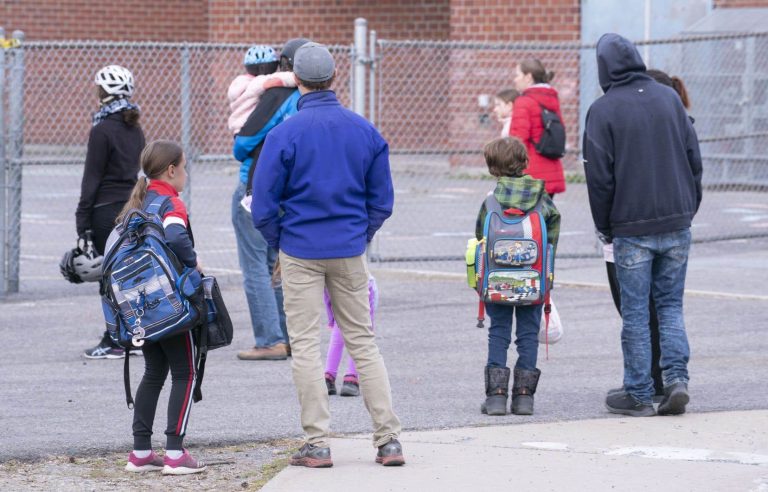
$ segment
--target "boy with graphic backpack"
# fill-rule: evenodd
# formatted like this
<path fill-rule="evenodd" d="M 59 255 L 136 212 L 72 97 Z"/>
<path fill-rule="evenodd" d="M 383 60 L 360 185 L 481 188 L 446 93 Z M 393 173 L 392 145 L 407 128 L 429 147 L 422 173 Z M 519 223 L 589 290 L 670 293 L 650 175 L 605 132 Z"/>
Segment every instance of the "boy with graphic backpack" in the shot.
<path fill-rule="evenodd" d="M 486 397 L 480 412 L 490 415 L 505 415 L 510 373 L 507 363 L 507 353 L 511 340 L 513 315 L 516 319 L 516 344 L 518 356 L 514 369 L 511 412 L 518 415 L 533 415 L 533 398 L 541 372 L 536 367 L 542 309 L 546 306 L 548 316 L 549 293 L 553 280 L 554 253 L 559 233 L 560 215 L 544 187 L 544 182 L 524 174 L 528 163 L 528 155 L 524 144 L 518 138 L 506 137 L 491 141 L 484 147 L 484 156 L 490 174 L 498 179 L 496 187 L 481 206 L 476 225 L 475 265 L 478 271 L 469 273 L 470 286 L 476 287 L 491 319 L 488 340 L 488 357 L 485 372 Z"/>

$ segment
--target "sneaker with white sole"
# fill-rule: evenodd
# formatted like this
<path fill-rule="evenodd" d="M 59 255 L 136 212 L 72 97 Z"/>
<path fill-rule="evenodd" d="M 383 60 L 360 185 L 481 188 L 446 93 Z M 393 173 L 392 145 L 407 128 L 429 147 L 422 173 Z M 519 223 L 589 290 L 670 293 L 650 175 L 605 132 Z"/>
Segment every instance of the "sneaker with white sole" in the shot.
<path fill-rule="evenodd" d="M 123 348 L 117 347 L 111 343 L 111 341 L 102 338 L 101 342 L 95 347 L 85 350 L 84 354 L 85 358 L 92 359 L 121 359 L 125 357 L 125 352 Z"/>
<path fill-rule="evenodd" d="M 163 475 L 182 475 L 199 473 L 205 470 L 206 466 L 192 457 L 187 450 L 184 450 L 182 456 L 177 459 L 172 459 L 166 454 L 163 459 L 164 465 L 162 472 Z"/>
<path fill-rule="evenodd" d="M 161 471 L 164 466 L 164 460 L 153 451 L 152 451 L 148 457 L 142 458 L 137 458 L 133 452 L 130 453 L 128 461 L 125 467 L 125 470 L 131 472 L 142 472 Z"/>

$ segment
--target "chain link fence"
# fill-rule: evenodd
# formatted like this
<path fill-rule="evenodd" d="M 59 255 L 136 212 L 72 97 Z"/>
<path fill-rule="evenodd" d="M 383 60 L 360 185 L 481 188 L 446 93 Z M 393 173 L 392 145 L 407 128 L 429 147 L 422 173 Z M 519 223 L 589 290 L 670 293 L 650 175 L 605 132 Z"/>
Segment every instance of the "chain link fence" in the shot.
<path fill-rule="evenodd" d="M 598 255 L 580 154 L 582 125 L 589 105 L 602 94 L 598 81 L 594 45 L 537 43 L 487 44 L 468 42 L 397 41 L 379 40 L 377 66 L 377 125 L 390 142 L 397 197 L 395 213 L 381 231 L 374 246 L 374 258 L 384 263 L 407 263 L 409 267 L 426 268 L 431 262 L 460 261 L 467 237 L 471 236 L 479 203 L 494 184 L 487 175 L 481 152 L 484 143 L 499 135 L 502 127 L 492 116 L 494 95 L 503 89 L 512 88 L 516 64 L 527 58 L 539 58 L 555 76 L 552 85 L 558 90 L 567 134 L 567 156 L 563 159 L 568 190 L 554 199 L 563 216 L 558 258 L 577 258 Z M 768 236 L 768 69 L 768 36 L 765 32 L 738 35 L 682 38 L 637 43 L 648 65 L 681 78 L 687 86 L 704 161 L 705 196 L 692 230 L 696 242 Z"/>
<path fill-rule="evenodd" d="M 238 163 L 231 158 L 232 135 L 228 132 L 226 90 L 231 80 L 242 71 L 242 57 L 248 44 L 63 42 L 28 42 L 0 52 L 0 128 L 5 144 L 0 152 L 0 229 L 3 233 L 0 293 L 16 291 L 21 270 L 22 290 L 59 289 L 62 281 L 56 263 L 75 240 L 74 212 L 77 205 L 91 115 L 98 107 L 93 74 L 105 64 L 119 64 L 132 69 L 136 80 L 135 102 L 142 107 L 141 123 L 148 140 L 163 138 L 181 142 L 186 151 L 191 178 L 185 197 L 195 229 L 197 248 L 207 270 L 219 276 L 239 275 L 235 240 L 230 218 L 231 195 L 238 181 Z M 574 44 L 484 44 L 480 43 L 376 40 L 373 32 L 366 50 L 366 33 L 356 33 L 357 46 L 331 46 L 339 70 L 334 87 L 343 103 L 369 115 L 390 143 L 396 197 L 395 212 L 374 240 L 370 259 L 383 265 L 456 269 L 467 240 L 472 234 L 479 205 L 494 183 L 487 175 L 480 151 L 485 142 L 500 134 L 501 126 L 491 116 L 494 93 L 511 86 L 515 67 L 521 59 L 536 57 L 557 74 L 552 84 L 559 92 L 569 140 L 564 160 L 568 190 L 555 198 L 563 216 L 559 258 L 588 257 L 597 252 L 580 158 L 580 130 L 587 107 L 600 94 L 593 46 Z M 694 226 L 695 241 L 768 236 L 768 55 L 768 33 L 673 39 L 637 44 L 650 66 L 681 77 L 687 85 L 704 157 L 706 193 Z"/>
<path fill-rule="evenodd" d="M 242 61 L 249 44 L 190 44 L 83 42 L 26 42 L 9 56 L 23 57 L 22 80 L 3 79 L 11 91 L 23 87 L 23 112 L 4 118 L 10 128 L 23 129 L 23 147 L 9 144 L 8 157 L 17 152 L 17 158 L 0 159 L 0 169 L 7 170 L 9 208 L 4 207 L 2 217 L 21 217 L 21 233 L 17 224 L 8 224 L 9 237 L 21 245 L 21 254 L 16 253 L 16 271 L 8 270 L 5 275 L 16 282 L 5 286 L 6 293 L 18 290 L 18 267 L 20 262 L 23 291 L 62 285 L 57 263 L 64 251 L 73 247 L 76 239 L 74 214 L 78 201 L 92 113 L 98 109 L 97 89 L 93 81 L 94 74 L 104 65 L 117 64 L 130 68 L 136 81 L 136 90 L 132 100 L 141 106 L 140 123 L 148 141 L 159 139 L 170 139 L 181 143 L 185 150 L 190 175 L 189 186 L 183 195 L 188 207 L 195 232 L 196 246 L 206 270 L 220 276 L 239 273 L 235 238 L 230 216 L 232 195 L 239 179 L 239 163 L 232 158 L 233 136 L 227 128 L 229 109 L 226 93 L 230 82 L 244 71 Z M 350 105 L 350 46 L 331 46 L 338 69 L 335 87 L 342 104 Z M 14 202 L 10 196 L 14 190 L 21 193 Z"/>

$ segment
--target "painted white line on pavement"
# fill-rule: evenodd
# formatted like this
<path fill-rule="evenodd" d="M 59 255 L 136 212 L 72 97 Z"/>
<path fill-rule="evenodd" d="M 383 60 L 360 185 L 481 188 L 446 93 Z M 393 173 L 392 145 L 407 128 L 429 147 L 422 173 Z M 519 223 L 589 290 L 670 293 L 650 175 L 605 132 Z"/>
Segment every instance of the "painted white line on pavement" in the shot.
<path fill-rule="evenodd" d="M 425 278 L 453 280 L 457 280 L 466 281 L 466 273 L 459 273 L 432 271 L 380 268 L 373 268 L 377 274 L 385 274 L 388 272 L 411 277 L 416 276 Z M 735 293 L 686 289 L 685 294 L 690 296 L 701 297 L 720 298 L 736 300 L 749 300 L 764 301 L 768 302 L 768 296 L 764 295 L 741 294 Z M 607 284 L 589 282 L 567 281 L 556 281 L 556 286 L 561 287 L 584 288 L 603 290 L 611 290 Z"/>
<path fill-rule="evenodd" d="M 543 450 L 560 451 L 568 451 L 569 447 L 566 443 L 552 442 L 523 442 L 520 444 L 524 447 Z"/>
<path fill-rule="evenodd" d="M 630 456 L 668 460 L 697 461 L 708 461 L 725 462 L 749 465 L 768 465 L 768 455 L 755 454 L 738 452 L 724 452 L 707 449 L 691 448 L 661 447 L 626 447 L 605 452 L 604 454 L 610 456 Z"/>

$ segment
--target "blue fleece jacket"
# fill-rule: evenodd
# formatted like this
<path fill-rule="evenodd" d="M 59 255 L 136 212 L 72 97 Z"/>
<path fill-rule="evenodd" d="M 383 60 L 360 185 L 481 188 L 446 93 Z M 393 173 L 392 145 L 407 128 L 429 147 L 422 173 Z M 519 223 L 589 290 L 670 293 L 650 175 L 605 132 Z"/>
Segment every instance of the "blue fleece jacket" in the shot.
<path fill-rule="evenodd" d="M 636 48 L 631 42 L 616 34 L 606 34 L 599 40 L 596 51 L 600 85 L 606 93 L 593 103 L 587 112 L 583 144 L 584 164 L 591 210 L 597 230 L 607 237 L 619 237 L 653 235 L 689 228 L 702 198 L 702 162 L 696 133 L 679 97 L 673 89 L 658 83 L 645 73 L 645 66 Z"/>
<path fill-rule="evenodd" d="M 253 199 L 251 206 L 253 221 L 270 245 L 294 257 L 305 259 L 348 258 L 364 253 L 366 245 L 392 212 L 394 197 L 389 164 L 388 145 L 375 128 L 364 118 L 341 106 L 333 91 L 315 91 L 302 96 L 298 103 L 298 113 L 273 129 L 267 136 L 258 161 L 252 185 Z"/>

